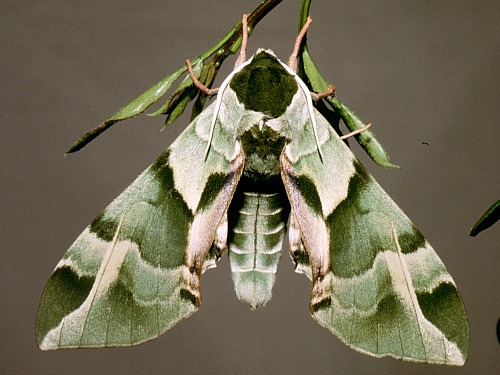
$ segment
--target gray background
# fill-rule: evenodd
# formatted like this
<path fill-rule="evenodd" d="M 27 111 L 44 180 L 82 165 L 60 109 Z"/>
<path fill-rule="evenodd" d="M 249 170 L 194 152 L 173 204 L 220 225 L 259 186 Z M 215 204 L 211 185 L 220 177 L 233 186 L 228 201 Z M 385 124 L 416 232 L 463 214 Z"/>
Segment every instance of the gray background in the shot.
<path fill-rule="evenodd" d="M 37 2 L 4 0 L 0 6 L 0 99 L 1 151 L 0 374 L 86 374 L 297 373 L 340 374 L 427 373 L 488 374 L 500 372 L 500 348 L 495 336 L 495 324 L 500 315 L 500 223 L 475 238 L 468 238 L 468 230 L 488 206 L 499 198 L 499 31 L 500 1 L 442 1 L 314 1 L 311 11 L 314 22 L 309 34 L 310 50 L 323 74 L 336 84 L 338 97 L 357 112 L 364 121 L 373 123 L 375 132 L 401 170 L 383 170 L 368 160 L 357 145 L 352 149 L 431 242 L 456 280 L 468 311 L 472 340 L 469 361 L 463 369 L 411 364 L 389 359 L 374 359 L 351 350 L 312 320 L 308 312 L 309 280 L 294 273 L 287 253 L 282 257 L 272 302 L 255 312 L 235 299 L 226 258 L 203 277 L 203 305 L 197 313 L 158 339 L 131 349 L 83 350 L 40 352 L 34 342 L 34 319 L 39 298 L 50 273 L 67 248 L 88 223 L 171 143 L 187 124 L 187 117 L 160 134 L 162 119 L 142 116 L 114 127 L 77 154 L 63 157 L 64 151 L 84 132 L 90 129 L 142 91 L 216 42 L 242 15 L 257 6 L 259 1 L 75 1 L 49 0 Z M 272 49 L 286 61 L 295 38 L 299 0 L 285 1 L 258 25 L 250 41 L 249 54 L 260 46 Z M 218 84 L 234 63 L 230 59 L 220 77 Z"/>

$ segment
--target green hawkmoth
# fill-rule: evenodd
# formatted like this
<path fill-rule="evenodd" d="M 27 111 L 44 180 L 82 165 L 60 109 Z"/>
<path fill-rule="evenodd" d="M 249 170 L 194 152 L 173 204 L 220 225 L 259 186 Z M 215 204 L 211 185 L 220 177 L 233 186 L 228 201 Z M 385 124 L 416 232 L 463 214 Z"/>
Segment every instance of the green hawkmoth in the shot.
<path fill-rule="evenodd" d="M 157 337 L 197 310 L 201 301 L 200 285 L 202 272 L 213 267 L 227 248 L 237 297 L 255 309 L 270 300 L 285 233 L 289 233 L 290 253 L 297 272 L 305 274 L 312 282 L 310 311 L 314 319 L 355 350 L 378 357 L 388 356 L 411 361 L 462 366 L 467 357 L 469 341 L 466 313 L 455 284 L 442 262 L 418 230 L 360 163 L 322 115 L 314 108 L 311 94 L 294 69 L 283 63 L 269 50 L 260 49 L 248 60 L 240 63 L 221 85 L 216 100 L 193 121 L 164 153 L 97 217 L 76 240 L 58 264 L 43 293 L 37 317 L 36 339 L 41 349 L 132 346 Z"/>

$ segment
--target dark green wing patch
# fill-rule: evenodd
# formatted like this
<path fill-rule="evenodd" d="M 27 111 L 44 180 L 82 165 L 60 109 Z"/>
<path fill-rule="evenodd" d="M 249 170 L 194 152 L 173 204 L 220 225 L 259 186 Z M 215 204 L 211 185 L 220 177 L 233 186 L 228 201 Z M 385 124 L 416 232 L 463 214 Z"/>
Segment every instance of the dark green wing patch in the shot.
<path fill-rule="evenodd" d="M 39 307 L 36 324 L 37 325 L 36 334 L 37 342 L 41 342 L 49 330 L 57 326 L 64 317 L 79 307 L 87 297 L 95 279 L 94 277 L 80 277 L 69 267 L 62 267 L 55 270 L 50 279 L 44 292 L 44 297 L 41 301 Z M 44 320 L 39 318 L 44 316 Z"/>
<path fill-rule="evenodd" d="M 459 293 L 456 287 L 449 283 L 443 283 L 430 293 L 417 293 L 417 298 L 422 311 L 426 318 L 443 332 L 448 339 L 457 344 L 462 353 L 468 353 L 469 340 L 468 329 L 464 329 L 464 320 L 466 320 L 466 313 Z"/>
<path fill-rule="evenodd" d="M 394 242 L 388 224 L 392 222 L 398 225 L 400 215 L 399 210 L 388 204 L 386 199 L 390 199 L 359 162 L 355 160 L 354 165 L 357 172 L 350 178 L 347 196 L 327 218 L 328 227 L 332 228 L 330 235 L 330 246 L 332 259 L 337 260 L 331 264 L 334 274 L 340 277 L 350 277 L 364 273 L 373 267 L 373 263 L 377 255 L 385 250 L 394 246 Z M 396 230 L 403 254 L 412 253 L 425 246 L 426 242 L 423 236 L 414 225 L 410 224 L 404 228 Z M 344 268 L 344 264 L 350 264 L 356 268 Z"/>

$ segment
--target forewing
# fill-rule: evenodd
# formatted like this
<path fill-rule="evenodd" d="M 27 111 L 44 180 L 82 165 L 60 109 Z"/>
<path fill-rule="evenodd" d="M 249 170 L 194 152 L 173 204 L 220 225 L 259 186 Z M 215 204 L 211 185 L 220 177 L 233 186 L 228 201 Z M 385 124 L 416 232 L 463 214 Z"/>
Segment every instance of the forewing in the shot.
<path fill-rule="evenodd" d="M 294 225 L 298 226 L 302 243 L 296 234 L 290 241 L 296 250 L 292 255 L 300 272 L 312 275 L 313 286 L 310 307 L 312 316 L 323 326 L 338 336 L 341 340 L 354 349 L 377 357 L 390 356 L 411 361 L 455 365 L 462 365 L 467 358 L 469 342 L 467 320 L 463 304 L 454 282 L 440 259 L 419 231 L 358 161 L 321 115 L 315 111 L 318 139 L 322 154 L 320 158 L 310 124 L 287 145 L 281 158 L 282 177 L 291 203 Z M 301 259 L 301 248 L 305 248 L 309 259 Z"/>
<path fill-rule="evenodd" d="M 209 140 L 210 126 L 214 110 L 213 104 L 190 124 L 174 143 L 91 223 L 69 249 L 54 271 L 44 291 L 37 314 L 36 337 L 40 348 L 46 350 L 62 348 L 122 346 L 134 345 L 157 337 L 178 322 L 195 312 L 201 302 L 200 277 L 219 224 L 226 212 L 243 167 L 243 159 L 240 146 L 237 142 L 229 142 L 226 134 L 222 134 L 219 125 L 215 127 L 209 154 L 205 157 Z"/>

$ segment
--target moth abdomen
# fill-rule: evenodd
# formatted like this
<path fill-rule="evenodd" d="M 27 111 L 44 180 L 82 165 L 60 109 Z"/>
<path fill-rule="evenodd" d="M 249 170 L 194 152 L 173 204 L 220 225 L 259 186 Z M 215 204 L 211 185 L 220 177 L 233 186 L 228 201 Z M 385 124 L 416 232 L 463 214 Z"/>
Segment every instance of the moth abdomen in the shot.
<path fill-rule="evenodd" d="M 264 305 L 271 299 L 277 265 L 281 254 L 283 238 L 286 232 L 286 223 L 289 213 L 289 206 L 283 191 L 272 193 L 262 193 L 242 191 L 237 191 L 230 209 L 229 220 L 229 236 L 228 240 L 229 256 L 235 290 L 239 299 L 250 304 L 254 308 Z"/>

